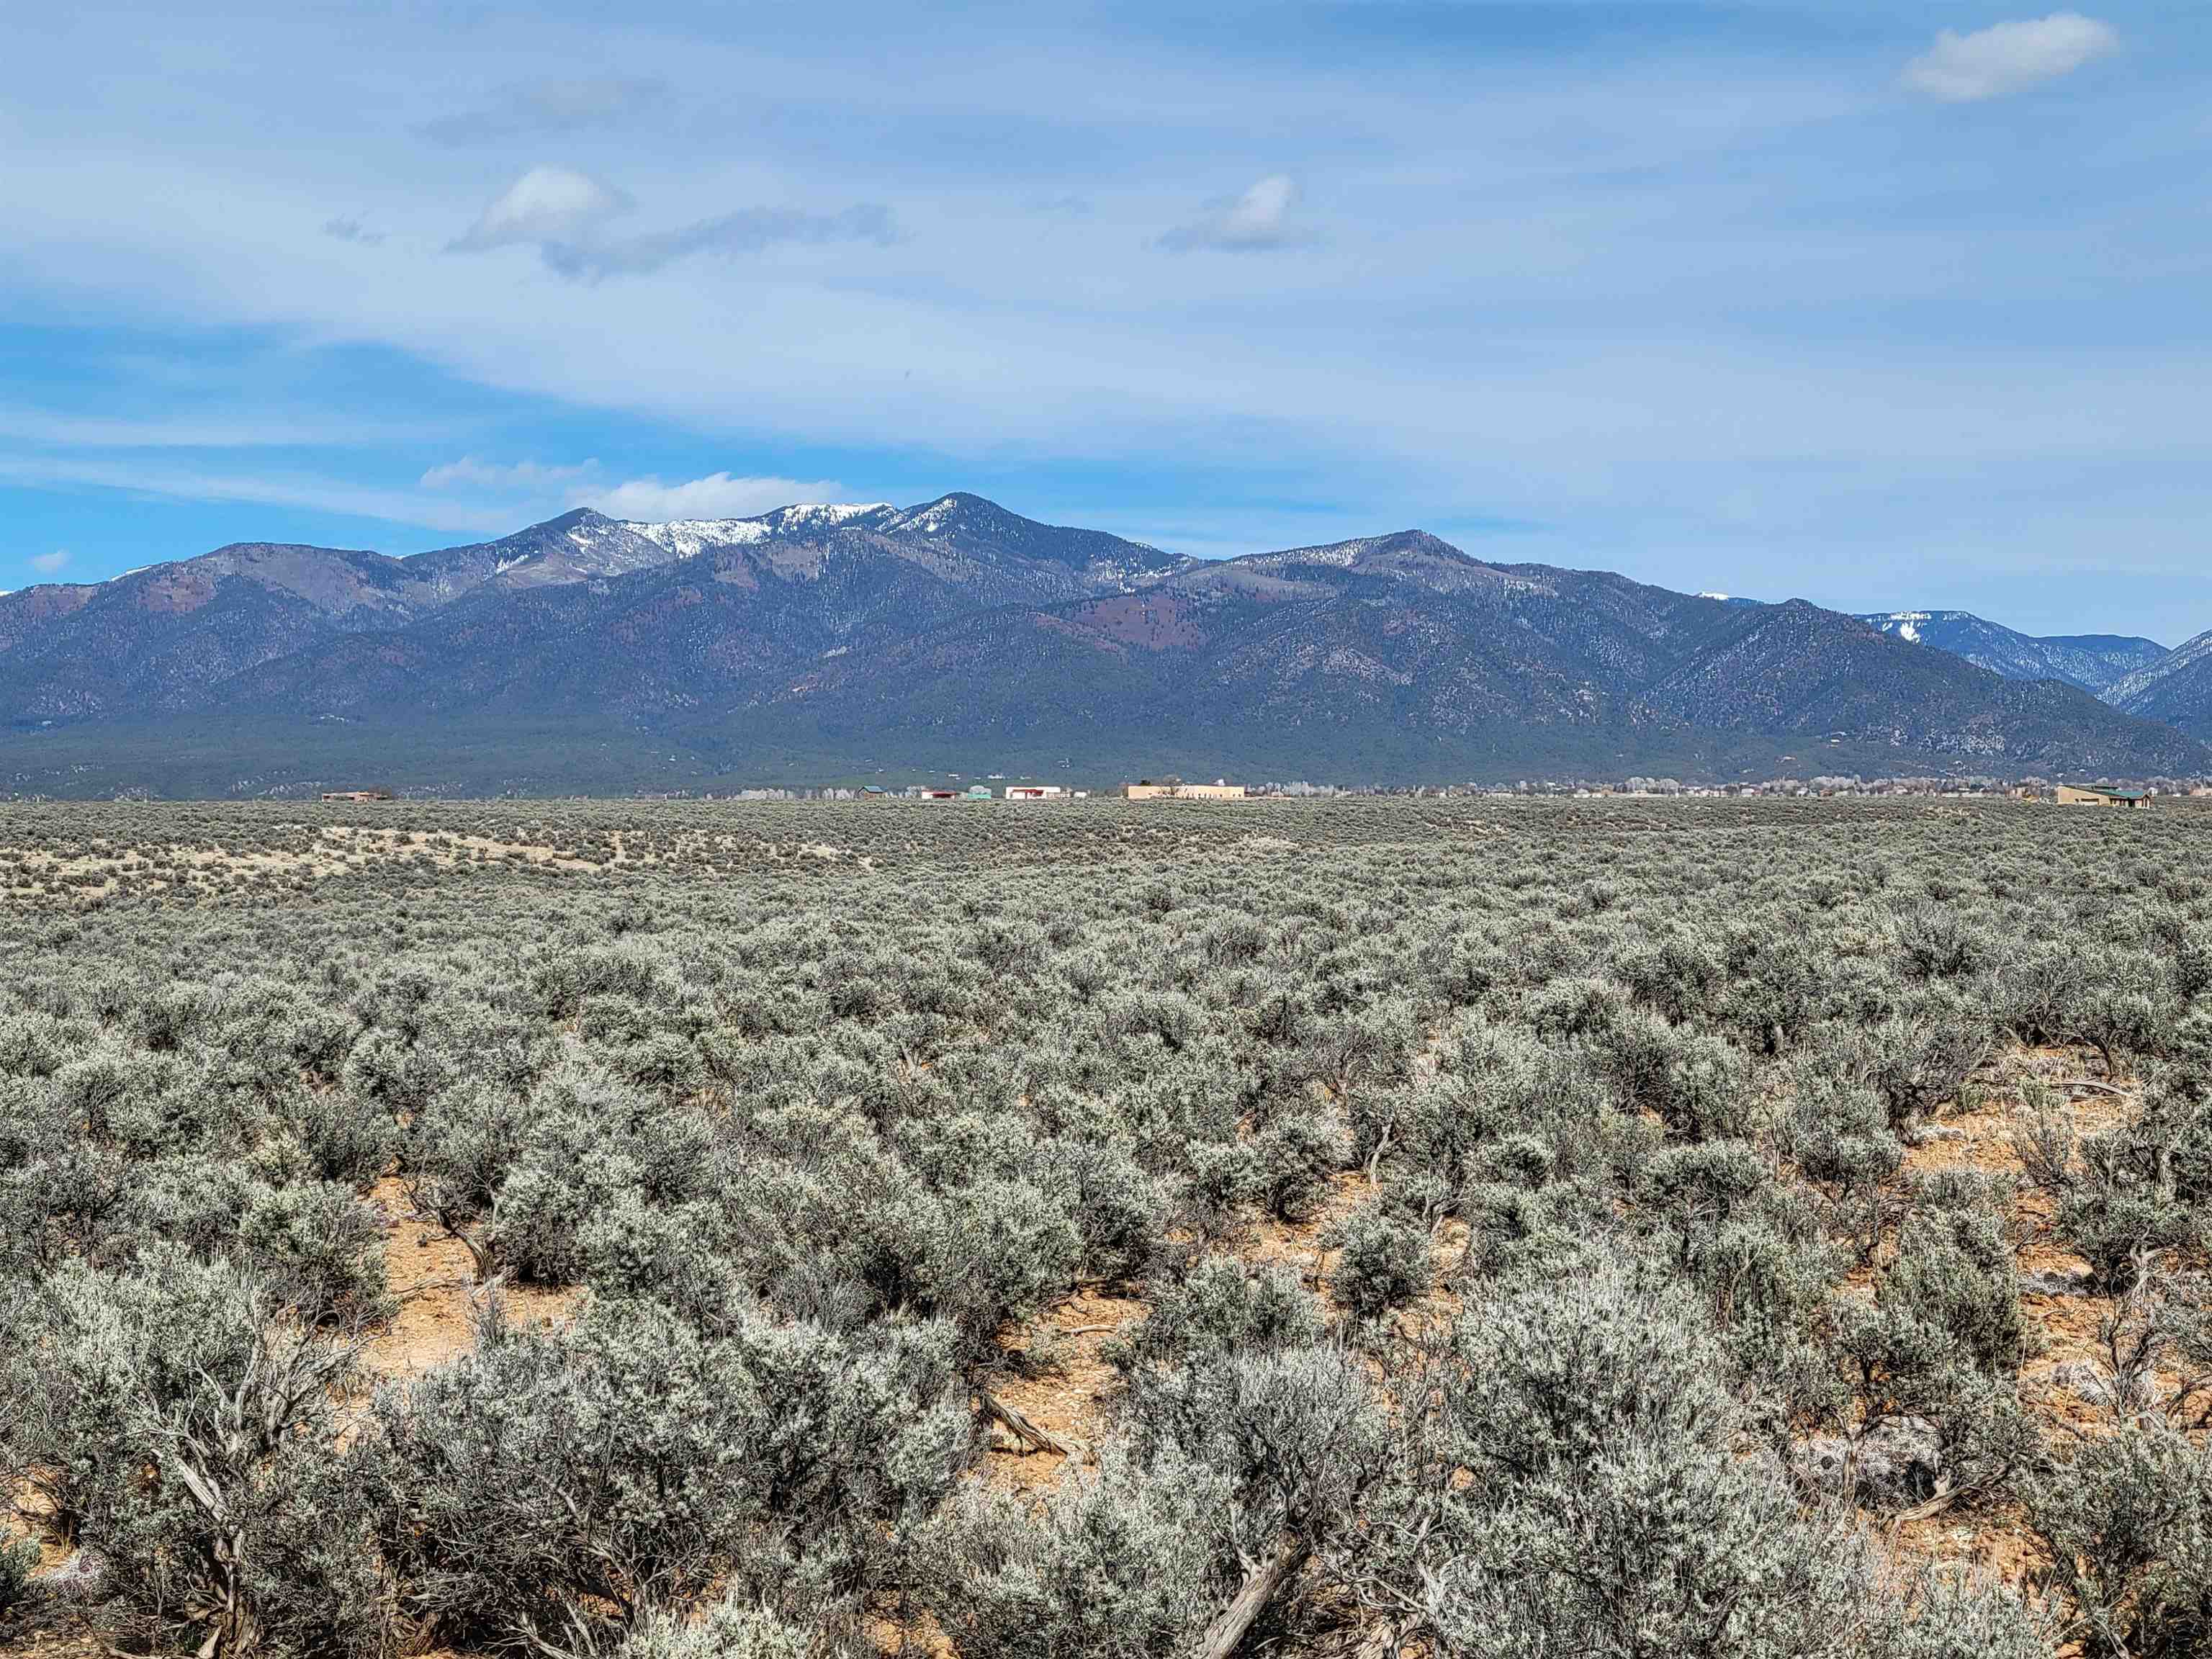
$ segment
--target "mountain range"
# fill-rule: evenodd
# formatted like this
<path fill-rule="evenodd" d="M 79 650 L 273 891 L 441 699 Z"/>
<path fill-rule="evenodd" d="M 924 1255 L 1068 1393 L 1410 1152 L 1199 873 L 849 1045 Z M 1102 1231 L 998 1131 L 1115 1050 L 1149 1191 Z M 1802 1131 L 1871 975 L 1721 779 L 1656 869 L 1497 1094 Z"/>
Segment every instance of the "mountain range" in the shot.
<path fill-rule="evenodd" d="M 2164 646 L 2137 636 L 2097 635 L 2037 637 L 2021 633 L 1960 610 L 1898 611 L 1863 615 L 1860 619 L 1883 633 L 1907 641 L 1930 645 L 2010 678 L 2061 680 L 2101 696 L 2129 676 L 2148 670 L 2169 653 Z"/>
<path fill-rule="evenodd" d="M 636 524 L 580 509 L 495 541 L 409 556 L 247 542 L 89 585 L 46 584 L 0 597 L 0 772 L 18 792 L 286 793 L 367 782 L 457 793 L 681 788 L 1017 770 L 1094 779 L 1165 770 L 1368 781 L 1667 773 L 1686 778 L 1930 772 L 2145 776 L 2212 772 L 2212 635 L 2169 654 L 2148 640 L 2033 640 L 1957 611 L 1852 617 L 1794 600 L 1771 605 L 1674 592 L 1607 573 L 1484 562 L 1419 530 L 1216 562 L 1191 559 L 1097 531 L 1051 526 L 958 492 L 915 506 L 814 504 L 740 519 Z"/>
<path fill-rule="evenodd" d="M 2014 679 L 2059 679 L 2092 692 L 2113 708 L 2166 724 L 2212 743 L 2212 630 L 2200 634 L 2171 649 L 2148 639 L 2123 635 L 2029 636 L 1960 611 L 1889 612 L 1862 616 L 1861 620 L 1898 639 L 1929 645 Z"/>

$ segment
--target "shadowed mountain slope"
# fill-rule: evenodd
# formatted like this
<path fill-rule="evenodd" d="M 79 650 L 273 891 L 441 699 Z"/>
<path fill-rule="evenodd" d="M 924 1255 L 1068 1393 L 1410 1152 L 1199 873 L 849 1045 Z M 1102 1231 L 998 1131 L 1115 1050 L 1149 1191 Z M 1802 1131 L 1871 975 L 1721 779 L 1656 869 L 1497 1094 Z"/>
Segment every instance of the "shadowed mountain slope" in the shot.
<path fill-rule="evenodd" d="M 960 493 L 915 507 L 809 505 L 741 520 L 629 525 L 581 510 L 495 541 L 398 559 L 362 551 L 243 544 L 88 587 L 47 586 L 0 599 L 0 682 L 18 787 L 88 754 L 109 780 L 125 753 L 161 789 L 164 744 L 270 787 L 301 787 L 341 767 L 445 788 L 526 787 L 555 772 L 567 787 L 616 789 L 661 782 L 686 754 L 714 778 L 1012 766 L 1263 768 L 1279 775 L 1364 779 L 1509 776 L 1532 768 L 1612 776 L 1658 770 L 1710 777 L 1778 770 L 2190 773 L 2212 765 L 2198 742 L 2052 680 L 2017 680 L 1802 601 L 1765 605 L 1672 592 L 1606 573 L 1486 562 L 1419 530 L 1206 563 L 1096 532 L 1046 526 Z"/>

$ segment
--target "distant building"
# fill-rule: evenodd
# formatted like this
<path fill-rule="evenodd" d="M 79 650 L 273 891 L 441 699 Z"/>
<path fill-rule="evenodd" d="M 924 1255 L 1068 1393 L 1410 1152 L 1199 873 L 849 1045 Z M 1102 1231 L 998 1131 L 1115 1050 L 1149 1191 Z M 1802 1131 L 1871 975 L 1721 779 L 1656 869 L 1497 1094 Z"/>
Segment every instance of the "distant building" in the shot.
<path fill-rule="evenodd" d="M 2148 790 L 2098 786 L 2068 786 L 2061 784 L 2056 788 L 2055 799 L 2060 805 L 2118 806 L 2142 811 L 2149 805 L 2152 797 Z"/>
<path fill-rule="evenodd" d="M 1162 799 L 1244 799 L 1247 796 L 1246 787 L 1218 779 L 1212 784 L 1191 784 L 1173 777 L 1158 781 L 1145 780 L 1124 787 L 1124 796 L 1130 800 Z"/>
<path fill-rule="evenodd" d="M 1008 786 L 1004 792 L 1004 799 L 1012 801 L 1040 800 L 1060 797 L 1065 791 L 1059 786 L 1023 784 Z"/>
<path fill-rule="evenodd" d="M 969 800 L 990 800 L 994 799 L 992 792 L 987 784 L 971 784 L 961 798 Z"/>
<path fill-rule="evenodd" d="M 392 790 L 380 788 L 348 791 L 328 791 L 321 793 L 319 799 L 324 801 L 366 803 L 394 799 Z"/>

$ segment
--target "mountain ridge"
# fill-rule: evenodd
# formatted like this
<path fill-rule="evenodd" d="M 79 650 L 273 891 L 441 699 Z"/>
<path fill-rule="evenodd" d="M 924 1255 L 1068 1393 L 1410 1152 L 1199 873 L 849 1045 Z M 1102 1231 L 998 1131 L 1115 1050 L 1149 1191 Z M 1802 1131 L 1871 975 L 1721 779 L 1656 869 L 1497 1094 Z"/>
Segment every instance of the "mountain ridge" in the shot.
<path fill-rule="evenodd" d="M 2136 636 L 2103 635 L 2033 636 L 1960 610 L 1910 610 L 1859 614 L 1859 619 L 1898 639 L 1946 651 L 2011 679 L 2060 679 L 2104 697 L 2118 681 L 2152 665 L 2167 653 L 2159 642 Z"/>
<path fill-rule="evenodd" d="M 1220 561 L 1194 560 L 1100 531 L 1045 525 L 962 491 L 918 504 L 803 504 L 743 519 L 624 522 L 582 508 L 496 539 L 409 556 L 244 542 L 94 585 L 47 585 L 0 597 L 0 757 L 22 782 L 61 752 L 93 757 L 88 776 L 112 777 L 126 750 L 160 783 L 158 727 L 184 750 L 234 759 L 238 776 L 307 775 L 322 755 L 387 757 L 381 770 L 446 779 L 514 787 L 501 754 L 548 756 L 596 787 L 632 787 L 688 753 L 723 778 L 770 766 L 947 763 L 994 750 L 1120 759 L 1165 750 L 1230 764 L 1279 763 L 1298 775 L 1468 776 L 1544 763 L 1626 776 L 1662 759 L 1717 776 L 1758 767 L 2181 774 L 2212 768 L 2197 738 L 2100 702 L 2078 685 L 2004 675 L 1799 599 L 1771 605 L 1672 592 L 1607 572 L 1486 562 L 1417 528 Z"/>
<path fill-rule="evenodd" d="M 2190 638 L 2161 658 L 2116 683 L 2108 695 L 2116 706 L 2134 715 L 2160 720 L 2199 738 L 2212 740 L 2212 629 Z"/>

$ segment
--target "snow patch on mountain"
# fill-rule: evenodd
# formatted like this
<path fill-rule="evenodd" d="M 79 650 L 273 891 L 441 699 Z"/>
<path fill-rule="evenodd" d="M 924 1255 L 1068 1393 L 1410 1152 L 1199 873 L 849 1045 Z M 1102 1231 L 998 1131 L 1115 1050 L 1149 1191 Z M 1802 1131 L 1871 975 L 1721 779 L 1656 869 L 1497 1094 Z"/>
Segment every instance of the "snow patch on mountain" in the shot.
<path fill-rule="evenodd" d="M 1870 615 L 1862 618 L 1879 631 L 1913 643 L 1921 643 L 1923 639 L 1922 625 L 1938 620 L 1937 614 L 1922 611 L 1905 611 L 1879 615 Z M 1977 620 L 1964 617 L 1962 613 L 1942 613 L 1941 620 L 1950 622 Z"/>
<path fill-rule="evenodd" d="M 2093 635 L 2031 636 L 1962 611 L 1921 609 L 1860 614 L 1858 619 L 1878 631 L 1902 641 L 1943 651 L 2009 678 L 2025 680 L 2060 679 L 2115 703 L 2122 699 L 2116 684 L 2123 675 L 2145 671 L 2164 653 L 2156 642 L 2130 636 Z"/>
<path fill-rule="evenodd" d="M 960 517 L 961 503 L 957 495 L 948 495 L 922 507 L 895 514 L 891 523 L 895 528 L 927 535 L 940 534 Z"/>
<path fill-rule="evenodd" d="M 771 532 L 768 526 L 756 519 L 675 520 L 659 523 L 628 521 L 623 526 L 632 533 L 662 548 L 678 558 L 689 558 L 717 546 L 754 544 L 768 538 Z"/>
<path fill-rule="evenodd" d="M 867 503 L 803 503 L 790 505 L 758 516 L 758 520 L 775 533 L 786 534 L 844 527 L 874 517 L 896 514 L 890 502 Z"/>

